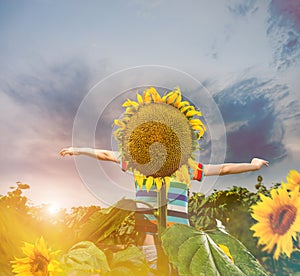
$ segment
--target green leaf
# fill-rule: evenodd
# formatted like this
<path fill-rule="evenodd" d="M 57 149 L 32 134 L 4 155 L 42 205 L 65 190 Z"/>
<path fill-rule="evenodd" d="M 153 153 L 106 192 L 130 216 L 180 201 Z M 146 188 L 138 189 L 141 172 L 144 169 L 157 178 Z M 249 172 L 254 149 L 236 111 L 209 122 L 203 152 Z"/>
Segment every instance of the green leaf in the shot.
<path fill-rule="evenodd" d="M 234 260 L 235 265 L 239 267 L 239 269 L 245 273 L 245 275 L 267 275 L 267 272 L 265 270 L 255 258 L 247 249 L 242 243 L 230 235 L 222 231 L 216 230 L 217 231 L 208 232 L 209 237 L 214 240 L 214 242 L 218 244 L 222 244 L 228 247 L 232 256 Z"/>
<path fill-rule="evenodd" d="M 162 244 L 164 249 L 169 257 L 169 260 L 173 263 L 177 263 L 178 259 L 178 255 L 177 253 L 180 246 L 184 241 L 193 236 L 197 234 L 196 230 L 188 226 L 184 225 L 180 225 L 180 227 L 173 227 L 175 226 L 166 229 L 162 236 Z"/>
<path fill-rule="evenodd" d="M 202 244 L 202 242 L 197 236 L 193 236 L 189 238 L 179 247 L 178 254 L 178 270 L 180 274 L 185 275 L 190 275 L 190 264 L 192 260 L 192 259 L 199 248 Z"/>
<path fill-rule="evenodd" d="M 197 231 L 193 228 L 185 225 L 175 224 L 164 232 L 162 236 L 162 245 L 171 262 L 178 270 L 181 275 L 223 275 L 227 276 L 238 275 L 266 275 L 262 267 L 257 263 L 252 255 L 238 242 L 234 241 L 235 246 L 234 251 L 234 255 L 231 251 L 231 244 L 226 243 L 227 239 L 225 239 L 219 234 L 217 243 L 206 233 L 201 231 Z M 217 244 L 218 243 L 226 245 L 229 249 L 234 259 L 237 254 L 241 253 L 243 256 L 245 264 L 238 260 L 233 262 L 223 251 Z"/>
<path fill-rule="evenodd" d="M 138 247 L 134 246 L 130 246 L 124 250 L 116 252 L 113 256 L 113 261 L 112 259 L 111 266 L 112 270 L 115 269 L 120 268 L 127 270 L 129 269 L 133 274 L 132 275 L 147 276 L 149 271 L 145 256 L 143 253 Z M 132 274 L 122 274 L 125 275 L 130 275 Z"/>
<path fill-rule="evenodd" d="M 177 267 L 180 275 L 200 275 L 198 274 L 204 272 L 203 268 L 205 268 L 205 275 L 215 275 L 217 270 L 209 250 L 209 246 L 207 238 L 204 234 L 199 234 L 188 239 L 179 247 L 178 254 L 178 262 Z"/>
<path fill-rule="evenodd" d="M 105 272 L 110 270 L 107 260 L 106 256 L 102 250 L 97 247 L 91 242 L 87 241 L 83 241 L 76 244 L 70 249 L 68 253 L 63 256 L 63 263 L 69 271 L 74 272 Z"/>
<path fill-rule="evenodd" d="M 229 258 L 217 245 L 212 239 L 211 240 L 207 234 L 207 237 L 209 241 L 210 250 L 212 254 L 216 266 L 218 271 L 219 271 L 222 276 L 245 275 L 249 275 L 248 274 L 244 274 Z"/>
<path fill-rule="evenodd" d="M 115 231 L 119 228 L 123 221 L 130 215 L 134 213 L 133 211 L 135 207 L 135 202 L 132 200 L 123 199 L 117 202 L 115 206 L 95 212 L 90 218 L 88 222 L 83 225 L 80 231 L 79 235 L 79 239 L 84 240 L 90 240 L 97 244 L 98 244 L 104 240 L 108 237 Z"/>
<path fill-rule="evenodd" d="M 133 276 L 135 275 L 132 270 L 126 267 L 122 266 L 123 267 L 118 267 L 114 268 L 110 271 L 105 273 L 104 275 L 107 276 L 122 276 L 126 275 L 129 276 Z"/>

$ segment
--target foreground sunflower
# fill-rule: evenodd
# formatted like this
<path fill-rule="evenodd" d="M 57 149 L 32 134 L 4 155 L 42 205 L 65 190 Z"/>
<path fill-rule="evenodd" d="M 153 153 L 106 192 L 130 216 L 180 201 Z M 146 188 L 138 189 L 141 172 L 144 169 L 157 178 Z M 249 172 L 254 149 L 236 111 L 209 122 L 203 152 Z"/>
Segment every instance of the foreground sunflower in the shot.
<path fill-rule="evenodd" d="M 16 258 L 12 263 L 12 270 L 16 275 L 21 276 L 51 276 L 56 274 L 54 273 L 62 270 L 59 268 L 60 264 L 57 260 L 53 259 L 60 251 L 51 252 L 48 248 L 42 236 L 35 244 L 24 243 L 26 244 L 22 249 L 23 253 L 27 256 L 24 258 Z"/>
<path fill-rule="evenodd" d="M 283 187 L 271 190 L 271 197 L 267 197 L 261 194 L 260 196 L 262 201 L 252 207 L 253 212 L 251 216 L 259 222 L 250 228 L 255 232 L 253 236 L 258 237 L 259 239 L 258 243 L 266 246 L 262 249 L 269 253 L 276 247 L 273 258 L 277 260 L 280 254 L 285 253 L 289 258 L 293 248 L 293 239 L 296 239 L 297 232 L 300 232 L 300 194 L 298 190 L 295 190 L 289 193 L 286 186 L 284 184 Z"/>
<path fill-rule="evenodd" d="M 154 184 L 158 191 L 164 182 L 168 188 L 171 176 L 190 185 L 190 175 L 191 171 L 197 169 L 197 164 L 194 160 L 193 154 L 198 148 L 198 140 L 203 136 L 206 129 L 199 117 L 203 115 L 192 105 L 187 101 L 183 101 L 179 87 L 161 97 L 154 87 L 145 90 L 143 95 L 137 94 L 137 101 L 133 101 L 129 99 L 122 105 L 127 108 L 121 119 L 113 121 L 118 128 L 114 133 L 115 138 L 119 141 L 119 146 L 122 157 L 126 165 L 127 169 L 133 171 L 136 182 L 141 188 L 145 180 L 146 189 L 149 191 Z"/>
<path fill-rule="evenodd" d="M 284 183 L 289 190 L 293 190 L 297 188 L 299 189 L 300 187 L 300 173 L 296 170 L 290 170 L 286 178 L 287 178 L 287 183 Z"/>

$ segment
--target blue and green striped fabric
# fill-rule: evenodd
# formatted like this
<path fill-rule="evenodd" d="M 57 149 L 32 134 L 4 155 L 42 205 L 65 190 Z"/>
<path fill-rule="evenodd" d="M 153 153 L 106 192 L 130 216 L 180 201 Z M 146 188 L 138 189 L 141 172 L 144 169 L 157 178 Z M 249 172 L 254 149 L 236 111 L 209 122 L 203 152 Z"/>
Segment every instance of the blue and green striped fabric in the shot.
<path fill-rule="evenodd" d="M 175 223 L 189 225 L 188 212 L 188 202 L 189 190 L 187 184 L 183 183 L 173 180 L 171 180 L 170 185 L 168 192 L 167 198 L 168 202 L 167 213 L 167 226 L 171 226 Z M 157 194 L 156 187 L 152 186 L 150 191 L 146 191 L 145 185 L 143 185 L 142 190 L 136 183 L 136 200 L 140 202 L 141 201 L 151 205 L 155 210 L 157 207 Z M 147 219 L 153 224 L 157 225 L 157 221 L 156 217 L 152 214 L 153 210 L 149 210 L 148 212 L 144 212 Z M 149 230 L 145 232 L 150 232 Z"/>
<path fill-rule="evenodd" d="M 172 178 L 170 185 L 167 198 L 168 202 L 167 215 L 167 226 L 171 226 L 175 223 L 189 225 L 188 212 L 188 202 L 189 190 L 187 184 L 179 182 Z M 136 200 L 140 202 L 144 202 L 148 205 L 150 205 L 154 208 L 145 208 L 145 205 L 141 204 L 138 204 L 137 207 L 143 209 L 142 213 L 146 216 L 146 221 L 156 227 L 148 227 L 144 225 L 140 227 L 143 231 L 151 233 L 155 233 L 157 229 L 157 219 L 153 214 L 153 210 L 157 208 L 157 193 L 155 185 L 151 187 L 150 191 L 147 191 L 145 185 L 145 180 L 141 189 L 137 183 L 135 183 L 136 193 Z M 191 175 L 192 180 L 202 181 L 204 176 L 204 167 L 202 163 L 198 163 L 198 170 L 194 171 Z M 120 160 L 121 169 L 125 172 L 127 169 L 126 161 Z M 153 230 L 147 230 L 148 228 Z"/>

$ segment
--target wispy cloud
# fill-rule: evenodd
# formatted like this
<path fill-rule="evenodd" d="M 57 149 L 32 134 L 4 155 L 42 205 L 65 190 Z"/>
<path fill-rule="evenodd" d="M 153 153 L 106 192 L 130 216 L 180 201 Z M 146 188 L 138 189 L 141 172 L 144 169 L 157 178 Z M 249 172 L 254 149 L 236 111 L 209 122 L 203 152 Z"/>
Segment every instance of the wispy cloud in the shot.
<path fill-rule="evenodd" d="M 237 162 L 241 160 L 248 160 L 254 156 L 258 156 L 266 158 L 272 162 L 279 161 L 287 155 L 287 150 L 283 142 L 286 127 L 284 122 L 287 112 L 295 120 L 288 106 L 293 102 L 286 103 L 285 100 L 289 94 L 288 86 L 277 84 L 273 80 L 263 81 L 253 77 L 241 80 L 220 91 L 215 97 L 215 99 L 219 106 L 224 119 L 227 130 L 227 159 L 233 162 Z M 236 127 L 232 128 L 233 124 Z"/>
<path fill-rule="evenodd" d="M 74 180 L 81 184 L 72 161 L 63 163 L 59 158 L 58 152 L 63 147 L 72 145 L 72 125 L 78 107 L 91 85 L 92 74 L 84 62 L 74 59 L 53 65 L 45 64 L 33 67 L 31 73 L 18 74 L 5 79 L 1 84 L 0 91 L 2 117 L 0 119 L 0 129 L 2 134 L 1 139 L 1 153 L 0 165 L 3 177 L 2 181 L 14 182 L 19 180 L 30 179 L 33 187 L 43 186 L 43 190 L 55 190 L 63 186 L 74 185 Z M 60 168 L 64 163 L 64 171 Z M 44 177 L 44 183 L 40 182 Z"/>
<path fill-rule="evenodd" d="M 285 70 L 290 67 L 296 64 L 300 59 L 300 3 L 297 1 L 277 1 L 272 0 L 269 6 L 269 13 L 268 26 L 267 33 L 274 52 L 273 54 L 274 58 L 273 63 L 279 71 Z"/>
<path fill-rule="evenodd" d="M 254 14 L 259 9 L 259 5 L 257 4 L 257 0 L 248 0 L 244 1 L 238 0 L 234 0 L 236 1 L 230 1 L 227 7 L 228 7 L 228 10 L 233 14 L 239 16 L 245 16 L 249 14 Z"/>

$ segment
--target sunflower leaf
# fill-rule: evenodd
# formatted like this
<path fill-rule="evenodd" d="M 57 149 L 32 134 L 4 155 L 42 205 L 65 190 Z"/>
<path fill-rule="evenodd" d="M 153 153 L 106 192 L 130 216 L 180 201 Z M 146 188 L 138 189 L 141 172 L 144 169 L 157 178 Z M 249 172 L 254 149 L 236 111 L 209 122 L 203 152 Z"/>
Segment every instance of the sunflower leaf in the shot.
<path fill-rule="evenodd" d="M 197 235 L 189 238 L 184 242 L 182 244 L 179 248 L 178 253 L 178 270 L 180 274 L 185 275 L 190 275 L 191 273 L 190 269 L 190 265 L 194 256 L 199 249 L 203 244 L 202 240 Z M 195 263 L 193 269 L 197 269 Z M 201 258 L 202 261 L 205 258 Z M 206 252 L 205 250 L 204 253 Z"/>
<path fill-rule="evenodd" d="M 107 238 L 117 229 L 118 229 L 122 222 L 129 216 L 133 214 L 133 210 L 135 207 L 135 202 L 131 200 L 126 199 L 122 199 L 113 206 L 109 208 L 100 210 L 94 213 L 85 224 L 83 224 L 80 230 L 79 235 L 79 240 L 90 240 L 97 244 L 104 241 Z"/>
<path fill-rule="evenodd" d="M 106 272 L 110 270 L 107 260 L 106 256 L 103 251 L 99 249 L 96 245 L 89 241 L 84 241 L 76 244 L 70 249 L 68 253 L 63 256 L 63 262 L 67 270 L 71 272 L 75 272 L 79 273 L 84 272 Z"/>
<path fill-rule="evenodd" d="M 169 257 L 170 262 L 175 263 L 177 263 L 178 259 L 178 255 L 177 253 L 179 248 L 181 244 L 192 236 L 197 234 L 196 230 L 190 227 L 183 225 L 181 225 L 178 227 L 174 225 L 173 227 L 167 228 L 162 237 L 162 245 L 164 249 Z"/>
<path fill-rule="evenodd" d="M 113 256 L 113 261 L 112 259 L 111 266 L 112 270 L 116 269 L 120 271 L 129 271 L 132 273 L 130 274 L 121 274 L 124 275 L 136 275 L 147 276 L 148 274 L 148 267 L 145 256 L 139 248 L 135 246 L 130 246 L 124 250 L 116 252 Z M 117 275 L 115 274 L 111 273 L 113 274 L 111 275 Z"/>
<path fill-rule="evenodd" d="M 267 275 L 267 272 L 265 270 L 258 262 L 255 258 L 247 249 L 242 243 L 230 235 L 222 231 L 216 230 L 208 233 L 209 236 L 215 243 L 222 244 L 228 247 L 232 256 L 234 260 L 235 265 L 239 267 L 241 271 L 243 271 L 247 275 Z"/>
<path fill-rule="evenodd" d="M 162 245 L 171 262 L 178 270 L 181 275 L 236 275 L 267 275 L 262 267 L 246 249 L 241 244 L 241 243 L 226 234 L 219 231 L 210 233 L 210 234 L 200 231 L 198 231 L 191 227 L 185 225 L 175 224 L 164 232 L 162 236 Z M 217 244 L 218 243 L 227 246 L 234 260 L 234 263 Z M 238 253 L 242 255 L 242 257 L 237 257 Z"/>

